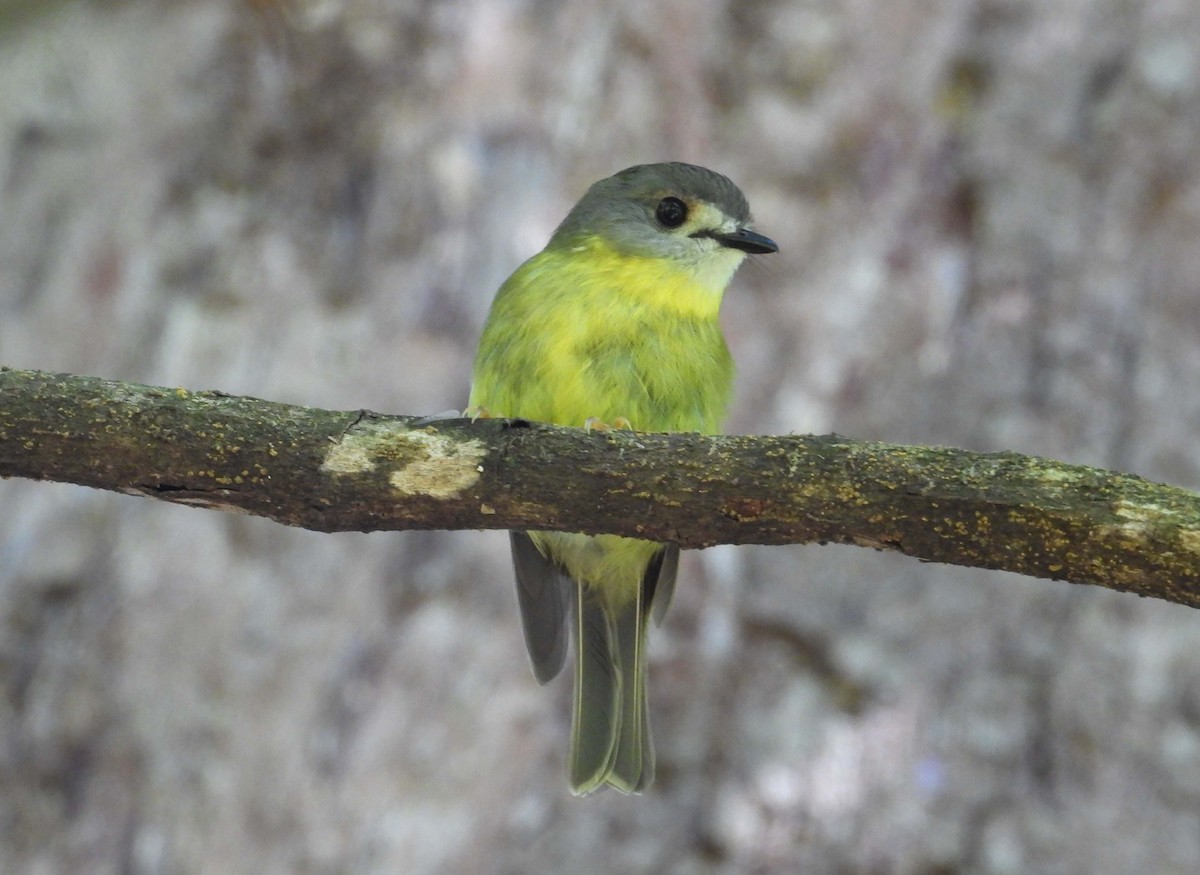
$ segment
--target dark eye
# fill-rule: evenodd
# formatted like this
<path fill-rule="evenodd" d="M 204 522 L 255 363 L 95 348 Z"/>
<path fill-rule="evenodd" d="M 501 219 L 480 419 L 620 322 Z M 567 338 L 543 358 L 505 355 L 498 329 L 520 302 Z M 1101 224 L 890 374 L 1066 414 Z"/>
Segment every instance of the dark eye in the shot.
<path fill-rule="evenodd" d="M 688 212 L 686 204 L 677 197 L 665 197 L 658 203 L 655 214 L 657 221 L 666 228 L 677 228 L 685 222 Z"/>

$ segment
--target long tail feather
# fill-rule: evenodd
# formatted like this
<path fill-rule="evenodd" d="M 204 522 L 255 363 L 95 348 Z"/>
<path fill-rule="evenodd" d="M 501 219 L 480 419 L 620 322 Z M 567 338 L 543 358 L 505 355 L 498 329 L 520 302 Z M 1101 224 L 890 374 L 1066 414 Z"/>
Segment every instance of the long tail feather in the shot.
<path fill-rule="evenodd" d="M 615 631 L 607 611 L 599 599 L 580 585 L 576 600 L 576 670 L 571 747 L 569 759 L 569 781 L 572 792 L 578 795 L 590 793 L 604 784 L 612 771 L 621 719 L 621 694 L 622 678 L 613 639 Z"/>
<path fill-rule="evenodd" d="M 607 783 L 626 793 L 640 792 L 652 782 L 654 770 L 654 751 L 649 729 L 646 688 L 645 642 L 646 638 L 646 614 L 640 593 L 636 604 L 631 604 L 615 619 L 619 672 L 624 681 L 621 691 L 621 716 L 618 728 L 615 757 Z"/>
<path fill-rule="evenodd" d="M 607 785 L 626 793 L 640 793 L 652 783 L 655 770 L 655 754 L 650 730 L 647 700 L 646 643 L 650 613 L 660 620 L 673 590 L 678 561 L 678 548 L 670 544 L 649 563 L 635 599 L 615 608 L 604 596 L 581 585 L 577 586 L 575 635 L 576 657 L 576 678 L 569 776 L 572 791 L 580 796 Z"/>

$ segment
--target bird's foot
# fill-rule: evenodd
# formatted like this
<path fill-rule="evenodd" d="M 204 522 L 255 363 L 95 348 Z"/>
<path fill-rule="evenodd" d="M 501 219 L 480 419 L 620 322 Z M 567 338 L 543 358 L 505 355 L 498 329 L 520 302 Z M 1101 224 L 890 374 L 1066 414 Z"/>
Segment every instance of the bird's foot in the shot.
<path fill-rule="evenodd" d="M 584 427 L 589 434 L 593 431 L 604 432 L 615 430 L 624 430 L 633 431 L 633 425 L 625 416 L 617 416 L 610 425 L 597 417 L 590 417 L 585 420 Z"/>
<path fill-rule="evenodd" d="M 462 417 L 469 418 L 473 423 L 480 419 L 486 419 L 495 418 L 493 414 L 484 406 L 470 407 L 463 411 Z"/>

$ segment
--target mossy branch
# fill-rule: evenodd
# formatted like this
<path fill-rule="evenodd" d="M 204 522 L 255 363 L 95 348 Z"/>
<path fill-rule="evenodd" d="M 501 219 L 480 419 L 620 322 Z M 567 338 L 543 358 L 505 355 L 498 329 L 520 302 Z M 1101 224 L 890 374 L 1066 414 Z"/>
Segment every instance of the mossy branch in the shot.
<path fill-rule="evenodd" d="M 844 543 L 896 551 L 922 560 L 1007 570 L 1031 576 L 1095 584 L 1200 607 L 1200 494 L 1124 474 L 1008 453 L 982 454 L 953 449 L 889 445 L 834 436 L 702 436 L 693 434 L 587 433 L 578 429 L 500 420 L 422 422 L 414 417 L 313 409 L 206 391 L 150 387 L 87 377 L 0 368 L 0 476 L 61 481 L 213 509 L 243 512 L 318 531 L 429 529 L 546 529 L 627 535 L 670 541 L 691 548 L 721 544 Z"/>

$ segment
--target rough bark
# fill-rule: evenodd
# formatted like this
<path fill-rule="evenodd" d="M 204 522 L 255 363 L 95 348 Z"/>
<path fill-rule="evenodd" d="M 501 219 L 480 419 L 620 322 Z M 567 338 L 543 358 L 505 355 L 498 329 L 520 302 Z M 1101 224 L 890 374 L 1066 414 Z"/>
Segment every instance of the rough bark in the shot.
<path fill-rule="evenodd" d="M 706 436 L 687 434 L 598 433 L 513 420 L 442 420 L 307 408 L 212 392 L 144 386 L 89 377 L 0 369 L 0 476 L 56 480 L 208 508 L 249 513 L 317 531 L 533 528 L 640 536 L 698 548 L 719 544 L 845 543 L 895 551 L 927 561 L 1007 570 L 1031 576 L 1085 582 L 1200 607 L 1200 495 L 1135 476 L 1010 453 L 983 454 L 954 449 L 889 445 L 837 436 Z"/>

